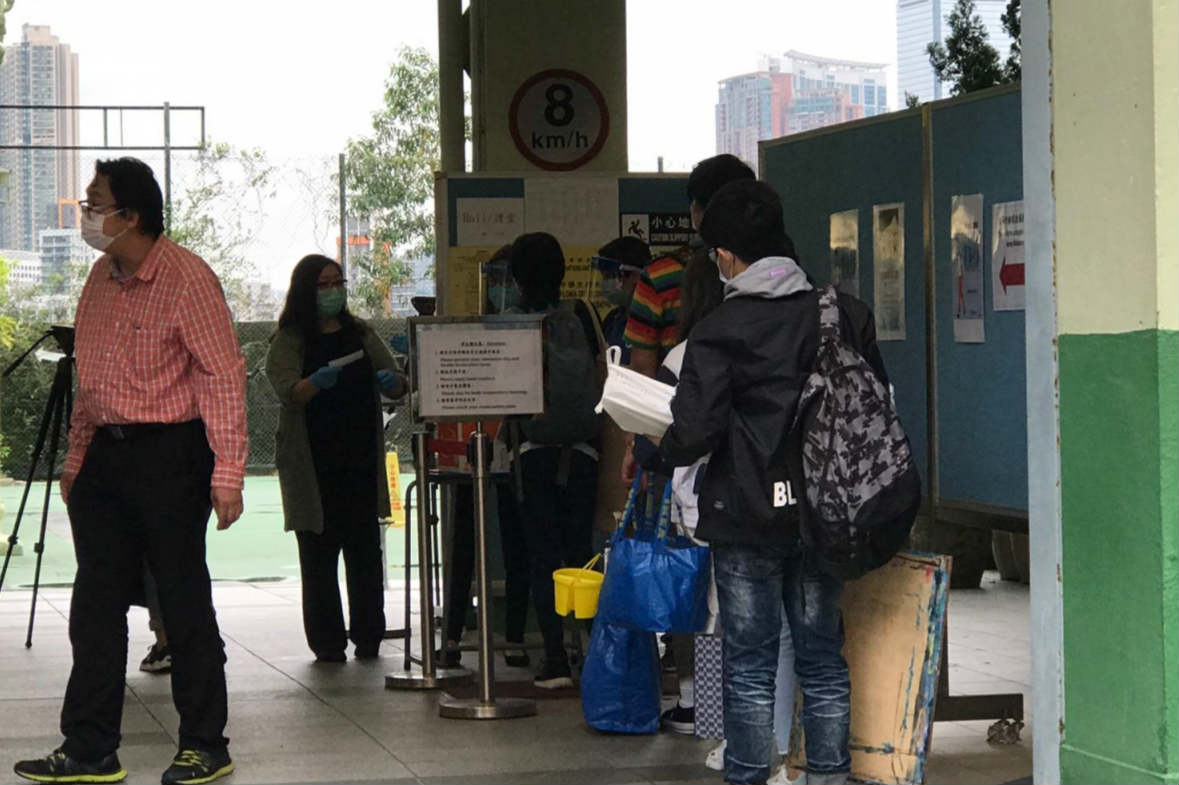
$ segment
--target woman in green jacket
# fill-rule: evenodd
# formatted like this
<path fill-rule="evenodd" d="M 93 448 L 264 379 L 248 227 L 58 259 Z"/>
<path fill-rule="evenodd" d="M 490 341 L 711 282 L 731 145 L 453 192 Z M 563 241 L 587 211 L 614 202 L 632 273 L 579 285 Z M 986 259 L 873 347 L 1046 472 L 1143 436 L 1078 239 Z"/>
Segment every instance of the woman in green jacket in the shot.
<path fill-rule="evenodd" d="M 308 255 L 296 265 L 276 334 L 272 339 L 266 362 L 266 373 L 282 405 L 276 441 L 276 464 L 280 481 L 286 529 L 296 533 L 301 571 L 304 626 L 308 643 L 318 662 L 345 662 L 347 641 L 338 582 L 338 558 L 343 551 L 349 602 L 349 629 L 357 659 L 376 658 L 385 630 L 383 575 L 378 517 L 389 515 L 380 394 L 397 399 L 408 389 L 394 356 L 370 327 L 347 311 L 343 274 L 338 263 L 322 255 Z"/>

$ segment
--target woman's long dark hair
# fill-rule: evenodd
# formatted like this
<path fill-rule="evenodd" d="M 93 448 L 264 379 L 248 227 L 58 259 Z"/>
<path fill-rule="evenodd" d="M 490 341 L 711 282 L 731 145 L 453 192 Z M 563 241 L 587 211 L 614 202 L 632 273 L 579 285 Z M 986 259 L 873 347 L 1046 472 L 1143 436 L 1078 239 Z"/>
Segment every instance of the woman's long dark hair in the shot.
<path fill-rule="evenodd" d="M 320 334 L 318 310 L 318 281 L 323 269 L 329 265 L 339 267 L 338 263 L 328 257 L 318 254 L 311 254 L 304 257 L 298 262 L 293 271 L 283 310 L 279 318 L 278 329 L 295 328 L 307 343 L 314 342 Z M 356 322 L 345 306 L 337 317 L 345 329 L 357 330 Z"/>
<path fill-rule="evenodd" d="M 692 329 L 698 323 L 724 300 L 724 286 L 717 275 L 717 268 L 708 255 L 707 249 L 702 248 L 695 251 L 687 263 L 681 281 L 681 302 L 678 318 L 678 336 L 680 341 L 687 340 Z"/>

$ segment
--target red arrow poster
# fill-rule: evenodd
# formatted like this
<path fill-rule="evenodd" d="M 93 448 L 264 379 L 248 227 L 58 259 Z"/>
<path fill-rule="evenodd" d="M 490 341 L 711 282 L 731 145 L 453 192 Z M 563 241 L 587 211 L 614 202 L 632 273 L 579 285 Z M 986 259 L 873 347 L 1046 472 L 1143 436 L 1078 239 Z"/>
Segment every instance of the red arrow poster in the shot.
<path fill-rule="evenodd" d="M 1024 210 L 1022 200 L 993 204 L 991 263 L 992 288 L 995 311 L 1023 310 L 1025 306 L 1025 260 L 1024 237 Z"/>

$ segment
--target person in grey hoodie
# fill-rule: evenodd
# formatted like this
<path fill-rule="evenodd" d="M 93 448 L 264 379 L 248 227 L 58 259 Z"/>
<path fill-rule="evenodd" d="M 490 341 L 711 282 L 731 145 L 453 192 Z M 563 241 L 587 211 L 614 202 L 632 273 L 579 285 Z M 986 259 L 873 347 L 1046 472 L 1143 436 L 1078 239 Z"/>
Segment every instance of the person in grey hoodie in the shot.
<path fill-rule="evenodd" d="M 772 754 L 775 675 L 783 603 L 795 644 L 796 670 L 804 699 L 803 715 L 808 769 L 804 782 L 840 785 L 849 774 L 850 681 L 842 650 L 841 582 L 808 564 L 800 539 L 800 518 L 805 512 L 799 433 L 793 426 L 801 390 L 813 366 L 819 343 L 818 297 L 785 231 L 780 200 L 771 187 L 755 180 L 732 182 L 714 194 L 699 229 L 725 284 L 725 301 L 695 327 L 688 342 L 672 410 L 674 421 L 644 468 L 666 472 L 713 453 L 700 486 L 698 537 L 712 544 L 724 645 L 725 779 L 731 783 L 766 783 Z M 870 309 L 858 299 L 840 295 L 841 329 L 887 385 Z"/>

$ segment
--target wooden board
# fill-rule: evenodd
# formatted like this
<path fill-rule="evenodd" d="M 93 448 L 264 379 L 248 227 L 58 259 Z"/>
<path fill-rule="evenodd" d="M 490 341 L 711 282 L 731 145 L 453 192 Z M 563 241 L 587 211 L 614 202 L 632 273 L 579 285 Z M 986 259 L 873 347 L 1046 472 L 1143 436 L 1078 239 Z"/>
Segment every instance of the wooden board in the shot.
<path fill-rule="evenodd" d="M 843 605 L 846 640 L 843 654 L 848 662 L 852 688 L 852 709 L 850 743 L 853 779 L 885 785 L 917 785 L 923 782 L 937 691 L 951 563 L 951 557 L 904 552 L 883 567 L 845 586 Z M 790 759 L 792 766 L 804 766 L 805 758 L 801 720 L 797 710 Z"/>

